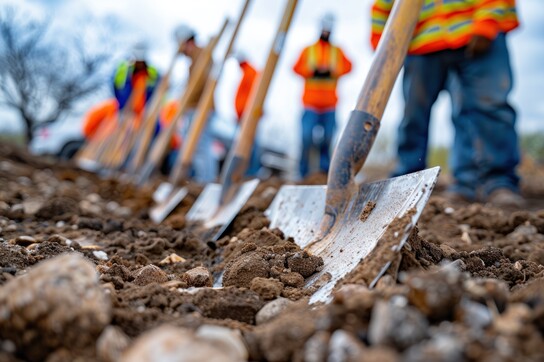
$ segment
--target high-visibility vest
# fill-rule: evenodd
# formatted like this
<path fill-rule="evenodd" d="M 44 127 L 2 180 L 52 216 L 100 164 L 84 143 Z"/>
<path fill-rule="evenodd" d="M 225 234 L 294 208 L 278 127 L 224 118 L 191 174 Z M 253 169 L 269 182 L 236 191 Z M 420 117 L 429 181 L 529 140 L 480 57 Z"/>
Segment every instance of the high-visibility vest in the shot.
<path fill-rule="evenodd" d="M 481 35 L 493 40 L 501 32 L 508 32 L 514 29 L 519 25 L 516 13 L 515 0 L 425 0 L 409 49 L 409 54 L 425 54 L 448 49 L 457 49 L 467 45 L 473 35 Z M 395 0 L 375 0 L 372 10 L 372 27 L 371 40 L 372 46 L 376 48 Z"/>
<path fill-rule="evenodd" d="M 236 93 L 235 100 L 235 110 L 237 115 L 238 121 L 241 121 L 243 114 L 249 100 L 249 98 L 254 87 L 255 83 L 258 73 L 254 67 L 247 62 L 242 62 L 240 65 L 243 75 L 241 79 Z"/>
<path fill-rule="evenodd" d="M 350 72 L 352 67 L 351 61 L 347 58 L 341 48 L 321 40 L 312 45 L 303 49 L 293 69 L 298 74 L 302 76 L 305 80 L 303 97 L 302 98 L 304 106 L 319 111 L 334 110 L 338 100 L 336 91 L 338 78 Z M 320 78 L 314 77 L 314 71 L 319 68 L 329 69 L 331 73 L 331 77 L 327 78 Z"/>

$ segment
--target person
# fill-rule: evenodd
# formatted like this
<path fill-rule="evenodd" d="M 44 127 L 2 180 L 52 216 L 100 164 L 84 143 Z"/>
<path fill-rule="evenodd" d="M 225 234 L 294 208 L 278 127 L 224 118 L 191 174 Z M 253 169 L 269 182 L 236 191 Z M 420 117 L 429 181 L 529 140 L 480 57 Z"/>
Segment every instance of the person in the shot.
<path fill-rule="evenodd" d="M 294 72 L 301 76 L 304 80 L 304 89 L 302 100 L 304 109 L 301 121 L 302 129 L 302 144 L 299 167 L 300 177 L 306 177 L 310 169 L 309 161 L 311 149 L 313 145 L 313 133 L 316 126 L 321 126 L 324 134 L 323 139 L 319 148 L 320 154 L 320 171 L 328 172 L 330 161 L 331 145 L 336 124 L 335 111 L 338 99 L 336 89 L 339 78 L 351 71 L 352 63 L 346 56 L 341 48 L 331 43 L 330 38 L 334 27 L 335 19 L 332 14 L 328 13 L 321 18 L 321 31 L 319 39 L 313 44 L 303 49 L 293 68 Z"/>
<path fill-rule="evenodd" d="M 426 164 L 429 125 L 431 109 L 441 91 L 448 87 L 452 96 L 452 117 L 455 133 L 450 159 L 453 181 L 448 190 L 448 195 L 452 200 L 481 201 L 501 206 L 522 207 L 523 199 L 519 193 L 519 180 L 516 169 L 520 159 L 515 125 L 516 113 L 508 99 L 512 86 L 512 72 L 506 40 L 506 35 L 519 25 L 516 13 L 515 0 L 461 1 L 449 4 L 431 0 L 426 0 L 404 64 L 403 93 L 405 101 L 404 114 L 398 130 L 398 164 L 393 175 L 400 175 L 424 169 Z M 394 1 L 375 0 L 372 10 L 372 27 L 371 44 L 376 48 Z"/>
<path fill-rule="evenodd" d="M 254 66 L 250 64 L 245 53 L 238 51 L 235 56 L 236 59 L 242 72 L 242 76 L 235 95 L 235 108 L 238 126 L 240 126 L 244 112 L 248 106 L 248 102 L 256 84 L 258 73 Z M 261 166 L 260 159 L 260 148 L 256 137 L 254 143 L 248 168 L 246 172 L 246 176 L 255 177 L 257 175 Z M 258 117 L 262 117 L 261 113 Z"/>
<path fill-rule="evenodd" d="M 213 110 L 208 117 L 207 124 L 203 131 L 197 146 L 193 160 L 193 171 L 195 181 L 202 183 L 214 182 L 218 174 L 218 162 L 214 156 L 213 151 L 213 135 L 211 129 L 211 120 L 213 116 Z M 192 28 L 184 24 L 182 24 L 175 28 L 174 34 L 177 41 L 180 46 L 180 52 L 190 60 L 188 85 L 192 81 L 192 77 L 195 77 L 195 67 L 198 57 L 203 50 L 196 42 L 196 33 Z M 187 112 L 181 128 L 182 139 L 186 138 L 193 120 L 197 106 L 202 94 L 207 80 L 213 64 L 213 60 L 211 58 L 206 66 L 206 74 L 202 79 L 198 81 L 195 89 L 187 103 Z"/>
<path fill-rule="evenodd" d="M 141 94 L 135 91 L 132 101 L 132 106 L 135 113 L 140 114 L 142 113 L 146 103 L 150 98 L 160 80 L 160 75 L 157 69 L 146 61 L 147 49 L 147 43 L 140 41 L 134 45 L 132 52 L 133 60 L 123 60 L 117 67 L 114 73 L 113 80 L 113 91 L 118 104 L 118 109 L 124 109 L 128 103 L 134 91 L 142 88 Z"/>

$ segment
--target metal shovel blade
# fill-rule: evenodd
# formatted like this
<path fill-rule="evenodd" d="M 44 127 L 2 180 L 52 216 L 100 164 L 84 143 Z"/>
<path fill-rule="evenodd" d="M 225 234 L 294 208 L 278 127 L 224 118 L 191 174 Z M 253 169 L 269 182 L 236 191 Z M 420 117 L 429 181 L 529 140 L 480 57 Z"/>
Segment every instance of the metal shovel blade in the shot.
<path fill-rule="evenodd" d="M 203 233 L 202 237 L 208 240 L 216 241 L 222 234 L 239 212 L 253 193 L 259 183 L 258 178 L 242 183 L 233 197 L 230 201 L 220 205 L 220 201 L 222 188 L 222 184 L 208 184 L 204 189 L 189 211 L 186 216 L 187 220 L 195 222 L 202 221 Z"/>
<path fill-rule="evenodd" d="M 161 182 L 161 183 L 154 192 L 152 196 L 154 202 L 158 204 L 165 202 L 165 201 L 172 191 L 173 190 L 173 186 L 171 183 L 167 182 Z"/>
<path fill-rule="evenodd" d="M 351 200 L 346 212 L 340 216 L 328 234 L 321 236 L 320 225 L 324 215 L 326 186 L 283 186 L 266 213 L 271 222 L 270 228 L 279 228 L 287 236 L 293 237 L 296 243 L 310 254 L 322 257 L 324 262 L 324 269 L 307 280 L 307 286 L 311 286 L 319 280 L 319 288 L 312 296 L 309 302 L 328 302 L 332 299 L 331 294 L 337 282 L 354 269 L 374 249 L 389 227 L 397 219 L 407 214 L 412 219 L 399 232 L 395 232 L 395 244 L 398 251 L 403 246 L 422 212 L 436 183 L 440 167 L 430 169 L 391 179 L 360 185 L 357 194 L 352 195 Z"/>
<path fill-rule="evenodd" d="M 158 224 L 162 222 L 176 207 L 185 197 L 188 193 L 187 187 L 182 187 L 173 190 L 167 195 L 164 201 L 158 204 L 152 208 L 149 214 L 152 221 Z"/>

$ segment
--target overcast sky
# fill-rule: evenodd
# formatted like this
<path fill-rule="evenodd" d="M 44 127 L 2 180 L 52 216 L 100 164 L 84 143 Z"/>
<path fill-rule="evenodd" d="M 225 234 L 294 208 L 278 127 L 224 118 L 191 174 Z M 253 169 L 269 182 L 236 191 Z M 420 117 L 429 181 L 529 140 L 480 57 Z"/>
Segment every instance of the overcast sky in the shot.
<path fill-rule="evenodd" d="M 339 90 L 338 123 L 344 124 L 354 104 L 373 57 L 369 42 L 371 0 L 300 0 L 267 100 L 260 136 L 274 135 L 272 142 L 288 146 L 291 153 L 295 153 L 298 147 L 299 120 L 302 109 L 301 102 L 302 80 L 292 73 L 292 67 L 301 49 L 316 40 L 318 33 L 318 19 L 326 11 L 333 11 L 337 17 L 337 26 L 333 34 L 333 41 L 341 46 L 354 63 L 354 71 L 340 81 Z M 76 0 L 0 0 L 0 4 L 12 3 L 32 9 L 43 14 L 52 14 L 58 26 L 68 29 L 78 25 L 78 21 L 90 15 L 100 18 L 114 16 L 119 20 L 127 50 L 132 40 L 145 39 L 150 45 L 150 61 L 165 71 L 174 50 L 172 31 L 178 23 L 187 23 L 198 31 L 198 40 L 202 45 L 218 30 L 222 21 L 227 16 L 235 19 L 243 4 L 243 0 Z M 544 131 L 544 21 L 544 0 L 522 0 L 518 1 L 522 28 L 511 34 L 509 41 L 516 80 L 512 100 L 519 113 L 518 129 L 522 132 Z M 245 52 L 251 61 L 259 67 L 264 65 L 267 53 L 286 1 L 274 0 L 253 0 L 237 41 L 237 47 Z M 234 94 L 240 75 L 237 64 L 232 60 L 226 66 L 216 97 L 218 112 L 224 120 L 232 120 L 234 116 L 233 102 Z M 442 94 L 433 114 L 432 139 L 433 144 L 448 145 L 453 134 L 449 115 L 449 98 Z M 381 138 L 393 140 L 395 128 L 401 116 L 402 102 L 398 81 L 382 123 Z M 183 84 L 187 70 L 187 62 L 181 59 L 176 70 L 176 84 Z M 0 130 L 15 122 L 4 119 L 0 121 Z M 171 91 L 173 97 L 181 90 L 179 86 Z M 216 59 L 221 55 L 218 50 Z"/>

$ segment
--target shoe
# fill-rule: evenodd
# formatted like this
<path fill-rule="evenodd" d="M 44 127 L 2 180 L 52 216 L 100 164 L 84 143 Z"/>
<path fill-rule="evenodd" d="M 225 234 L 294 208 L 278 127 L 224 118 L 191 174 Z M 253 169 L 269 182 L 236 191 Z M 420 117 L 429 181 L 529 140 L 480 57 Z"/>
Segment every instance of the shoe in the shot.
<path fill-rule="evenodd" d="M 493 206 L 497 207 L 514 208 L 520 209 L 525 207 L 526 202 L 523 197 L 519 194 L 509 189 L 505 188 L 498 188 L 489 194 L 486 201 Z"/>

